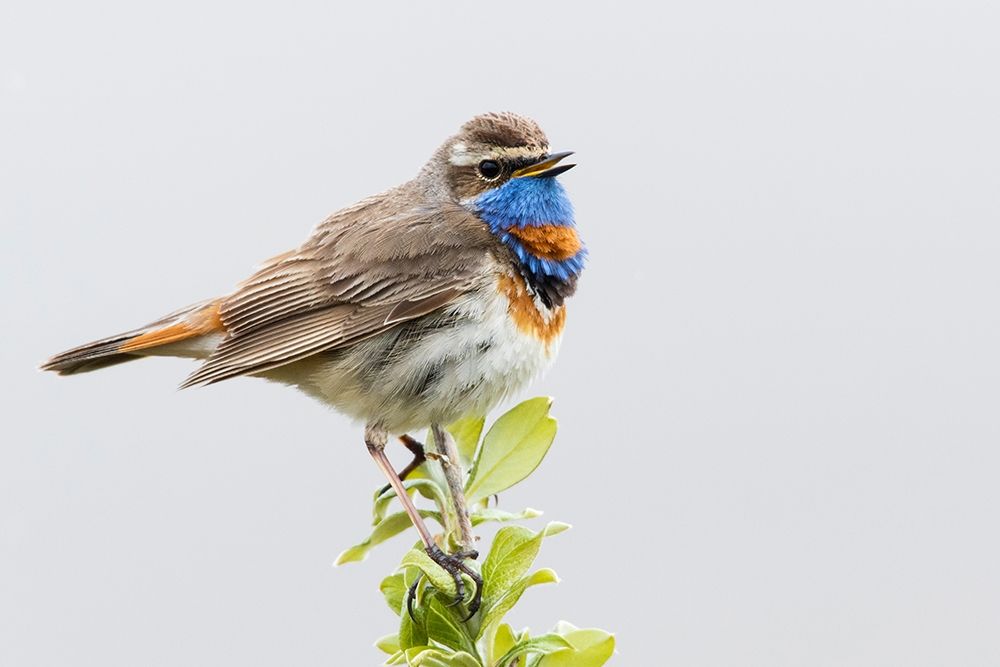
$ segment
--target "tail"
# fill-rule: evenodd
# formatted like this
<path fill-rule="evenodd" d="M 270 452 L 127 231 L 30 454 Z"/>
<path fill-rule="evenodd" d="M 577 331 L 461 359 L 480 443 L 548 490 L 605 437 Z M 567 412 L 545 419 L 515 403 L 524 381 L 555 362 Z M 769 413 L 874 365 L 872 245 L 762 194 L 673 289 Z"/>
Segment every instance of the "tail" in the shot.
<path fill-rule="evenodd" d="M 219 302 L 214 300 L 196 304 L 175 312 L 138 329 L 92 342 L 58 354 L 41 365 L 41 369 L 65 375 L 88 372 L 151 355 L 158 355 L 202 358 L 207 357 L 225 330 L 219 314 Z"/>

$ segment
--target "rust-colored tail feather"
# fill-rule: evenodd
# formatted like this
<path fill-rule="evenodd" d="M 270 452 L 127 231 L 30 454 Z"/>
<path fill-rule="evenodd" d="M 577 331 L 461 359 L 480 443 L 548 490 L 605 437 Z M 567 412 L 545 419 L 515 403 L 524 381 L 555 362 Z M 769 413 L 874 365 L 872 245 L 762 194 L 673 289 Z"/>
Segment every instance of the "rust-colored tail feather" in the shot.
<path fill-rule="evenodd" d="M 219 314 L 218 303 L 213 301 L 199 303 L 173 313 L 138 329 L 85 344 L 55 355 L 40 366 L 41 370 L 56 372 L 61 375 L 84 373 L 144 357 L 153 349 L 199 336 L 224 330 Z"/>

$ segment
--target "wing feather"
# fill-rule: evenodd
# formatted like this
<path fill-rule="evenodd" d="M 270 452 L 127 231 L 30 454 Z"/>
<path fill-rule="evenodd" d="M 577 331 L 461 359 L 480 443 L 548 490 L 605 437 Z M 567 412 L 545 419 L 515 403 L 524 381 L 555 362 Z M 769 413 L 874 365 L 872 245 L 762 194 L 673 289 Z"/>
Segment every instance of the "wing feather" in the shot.
<path fill-rule="evenodd" d="M 457 204 L 428 204 L 421 194 L 403 187 L 331 216 L 297 249 L 270 260 L 220 304 L 219 315 L 228 333 L 210 358 L 184 382 L 183 386 L 214 383 L 240 375 L 259 373 L 362 340 L 398 324 L 442 309 L 489 275 L 489 261 L 496 242 L 480 219 Z"/>
<path fill-rule="evenodd" d="M 221 344 L 212 358 L 190 377 L 183 386 L 214 383 L 240 375 L 263 372 L 307 357 L 343 343 L 347 338 L 348 322 L 362 310 L 352 306 L 335 306 L 323 310 L 311 312 L 264 329 L 259 329 L 244 336 L 228 339 Z M 377 317 L 378 313 L 366 313 L 363 318 L 364 322 Z"/>

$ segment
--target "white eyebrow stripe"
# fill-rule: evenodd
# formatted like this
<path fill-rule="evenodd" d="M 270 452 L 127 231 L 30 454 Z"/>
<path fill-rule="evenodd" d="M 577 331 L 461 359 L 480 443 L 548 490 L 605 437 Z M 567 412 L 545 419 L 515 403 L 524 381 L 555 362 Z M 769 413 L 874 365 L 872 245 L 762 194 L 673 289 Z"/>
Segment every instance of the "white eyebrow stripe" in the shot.
<path fill-rule="evenodd" d="M 469 153 L 466 145 L 462 142 L 457 142 L 452 146 L 449 161 L 452 165 L 461 166 L 466 166 L 474 164 L 480 161 L 478 157 Z"/>
<path fill-rule="evenodd" d="M 456 166 L 469 166 L 477 163 L 485 159 L 502 158 L 514 160 L 526 158 L 535 158 L 548 152 L 548 146 L 536 147 L 521 146 L 517 147 L 499 147 L 489 150 L 481 146 L 479 150 L 471 151 L 464 142 L 456 142 L 451 148 L 449 162 Z"/>

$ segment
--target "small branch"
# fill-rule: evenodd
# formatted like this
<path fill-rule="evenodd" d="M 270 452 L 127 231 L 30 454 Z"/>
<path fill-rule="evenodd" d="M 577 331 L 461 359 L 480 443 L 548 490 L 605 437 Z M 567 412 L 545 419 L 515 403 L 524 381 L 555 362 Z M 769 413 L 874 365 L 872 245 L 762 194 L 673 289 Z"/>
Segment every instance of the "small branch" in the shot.
<path fill-rule="evenodd" d="M 460 535 L 460 544 L 462 551 L 469 551 L 473 549 L 474 539 L 470 517 L 464 493 L 463 475 L 458 450 L 453 438 L 447 430 L 436 423 L 432 428 L 434 435 L 434 443 L 438 453 L 442 456 L 440 460 L 457 518 Z"/>

